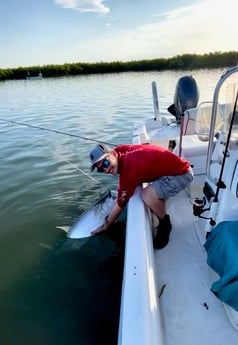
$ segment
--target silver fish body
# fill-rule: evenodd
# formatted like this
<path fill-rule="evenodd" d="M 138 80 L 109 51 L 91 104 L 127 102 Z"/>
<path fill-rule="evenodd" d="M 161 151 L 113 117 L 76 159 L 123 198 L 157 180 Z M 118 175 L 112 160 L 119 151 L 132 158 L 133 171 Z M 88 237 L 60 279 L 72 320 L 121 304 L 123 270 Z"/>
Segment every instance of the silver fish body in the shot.
<path fill-rule="evenodd" d="M 106 193 L 99 199 L 87 210 L 83 213 L 73 226 L 68 231 L 67 237 L 75 239 L 85 238 L 91 236 L 91 232 L 103 224 L 107 215 L 109 214 L 113 207 L 116 201 L 117 197 L 117 191 L 113 190 L 110 190 Z"/>

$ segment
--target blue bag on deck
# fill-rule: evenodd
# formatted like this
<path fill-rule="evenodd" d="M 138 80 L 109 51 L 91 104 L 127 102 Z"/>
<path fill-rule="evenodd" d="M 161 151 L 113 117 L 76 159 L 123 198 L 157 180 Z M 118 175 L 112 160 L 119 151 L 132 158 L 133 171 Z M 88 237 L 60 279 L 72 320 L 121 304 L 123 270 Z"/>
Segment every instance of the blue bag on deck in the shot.
<path fill-rule="evenodd" d="M 213 283 L 211 289 L 219 299 L 229 305 L 237 311 L 238 311 L 238 221 L 225 221 L 220 223 L 213 229 L 204 245 L 207 253 L 207 263 L 221 278 Z"/>

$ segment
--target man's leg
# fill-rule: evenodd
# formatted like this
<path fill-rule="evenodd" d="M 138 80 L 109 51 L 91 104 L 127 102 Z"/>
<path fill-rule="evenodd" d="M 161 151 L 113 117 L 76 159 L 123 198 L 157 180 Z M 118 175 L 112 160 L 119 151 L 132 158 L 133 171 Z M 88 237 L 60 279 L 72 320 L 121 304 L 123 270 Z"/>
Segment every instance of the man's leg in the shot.
<path fill-rule="evenodd" d="M 165 214 L 166 216 L 165 200 L 161 199 L 159 199 L 159 197 L 154 189 L 149 186 L 142 190 L 141 195 L 142 199 L 146 205 L 150 208 L 155 215 L 160 219 L 164 218 Z"/>
<path fill-rule="evenodd" d="M 154 189 L 149 186 L 142 190 L 141 197 L 144 202 L 152 211 L 159 219 L 159 225 L 157 228 L 157 233 L 155 237 L 153 242 L 154 246 L 154 248 L 160 249 L 164 248 L 167 244 L 169 240 L 169 236 L 172 228 L 169 215 L 166 214 L 166 209 L 165 200 L 161 199 L 159 199 L 159 197 Z"/>

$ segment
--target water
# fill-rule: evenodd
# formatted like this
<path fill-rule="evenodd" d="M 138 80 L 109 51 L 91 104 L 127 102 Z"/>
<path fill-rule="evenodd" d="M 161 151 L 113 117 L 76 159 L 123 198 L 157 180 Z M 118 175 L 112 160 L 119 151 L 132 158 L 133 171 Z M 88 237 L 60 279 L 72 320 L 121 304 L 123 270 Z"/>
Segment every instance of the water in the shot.
<path fill-rule="evenodd" d="M 99 236 L 81 240 L 70 240 L 55 226 L 71 224 L 108 188 L 116 188 L 118 178 L 90 173 L 88 152 L 94 143 L 90 141 L 6 123 L 0 120 L 0 182 L 1 204 L 0 255 L 0 345 L 49 345 L 62 344 L 73 345 L 116 344 L 119 319 L 120 299 L 123 265 L 125 223 L 123 219 L 113 226 L 112 230 Z M 132 125 L 136 121 L 153 115 L 151 88 L 152 79 L 156 81 L 159 93 L 160 111 L 164 112 L 172 102 L 176 83 L 179 77 L 185 74 L 193 74 L 200 88 L 200 100 L 211 100 L 213 88 L 223 70 L 200 70 L 185 72 L 166 72 L 131 73 L 48 79 L 33 81 L 10 81 L 0 83 L 0 118 L 17 121 L 104 141 L 115 145 L 131 142 Z"/>

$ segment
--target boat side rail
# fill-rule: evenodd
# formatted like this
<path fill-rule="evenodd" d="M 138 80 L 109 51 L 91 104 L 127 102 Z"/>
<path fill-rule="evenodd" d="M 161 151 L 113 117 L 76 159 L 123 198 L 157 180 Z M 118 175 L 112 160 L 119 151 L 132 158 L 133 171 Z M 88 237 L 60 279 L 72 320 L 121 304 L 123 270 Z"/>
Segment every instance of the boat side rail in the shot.
<path fill-rule="evenodd" d="M 127 213 L 127 224 L 123 282 L 121 301 L 120 321 L 118 339 L 118 345 L 143 345 L 147 344 L 152 345 L 163 345 L 162 332 L 162 328 L 159 309 L 159 300 L 157 284 L 155 273 L 156 269 L 154 259 L 154 251 L 152 241 L 152 236 L 149 213 L 140 196 L 141 191 L 141 187 L 137 187 L 136 191 L 129 201 Z"/>

